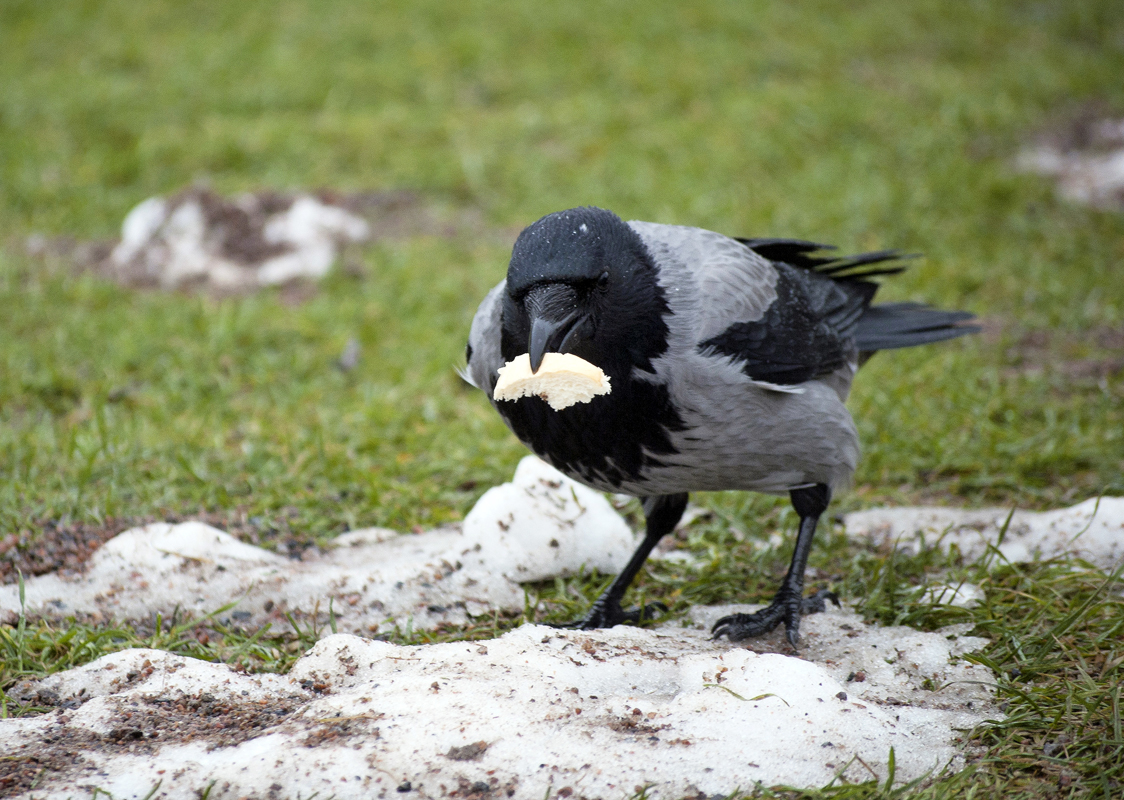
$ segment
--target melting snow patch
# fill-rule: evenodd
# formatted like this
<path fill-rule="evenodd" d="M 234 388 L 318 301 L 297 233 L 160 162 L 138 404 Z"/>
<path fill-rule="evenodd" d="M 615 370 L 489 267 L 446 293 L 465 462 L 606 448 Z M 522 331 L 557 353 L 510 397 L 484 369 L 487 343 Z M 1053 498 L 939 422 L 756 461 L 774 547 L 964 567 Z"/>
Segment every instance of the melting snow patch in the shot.
<path fill-rule="evenodd" d="M 1021 152 L 1015 164 L 1020 170 L 1052 176 L 1056 179 L 1058 194 L 1068 200 L 1103 208 L 1124 209 L 1124 119 L 1099 119 L 1086 114 L 1074 121 L 1068 130 Z"/>
<path fill-rule="evenodd" d="M 985 643 L 958 625 L 933 633 L 865 625 L 855 613 L 833 609 L 803 619 L 801 657 L 787 656 L 781 630 L 742 647 L 709 639 L 710 624 L 741 607 L 697 607 L 689 620 L 650 630 L 622 627 L 588 633 L 526 625 L 496 640 L 404 647 L 342 633 L 324 638 L 285 676 L 240 674 L 227 667 L 151 650 L 130 650 L 9 690 L 12 699 L 55 708 L 43 716 L 0 720 L 0 789 L 30 798 L 94 797 L 95 789 L 118 798 L 162 798 L 276 796 L 418 797 L 622 797 L 648 786 L 653 799 L 725 794 L 759 784 L 820 787 L 834 780 L 885 779 L 892 747 L 899 781 L 962 766 L 964 731 L 995 716 L 989 671 L 960 657 Z M 511 483 L 487 491 L 460 527 L 413 536 L 373 528 L 345 534 L 319 559 L 295 563 L 200 523 L 158 524 L 127 531 L 104 545 L 79 577 L 41 576 L 26 581 L 26 608 L 36 614 L 138 618 L 182 608 L 204 613 L 233 600 L 244 624 L 257 627 L 288 612 L 335 613 L 339 630 L 362 634 L 405 623 L 427 628 L 495 610 L 520 610 L 524 600 L 520 583 L 590 568 L 616 573 L 630 556 L 636 538 L 605 499 L 530 456 L 521 462 Z M 1026 555 L 1056 547 L 1121 541 L 1124 500 L 1103 500 L 1095 517 L 1092 503 L 1046 515 L 1016 515 L 1004 546 Z M 1006 512 L 976 512 L 959 534 L 929 510 L 930 534 L 963 535 L 962 550 L 979 547 Z M 849 529 L 901 539 L 887 511 L 849 517 Z M 1 586 L 0 613 L 19 610 L 18 587 Z M 949 587 L 935 602 L 970 602 L 972 586 Z M 915 539 L 919 511 L 900 530 Z"/>
<path fill-rule="evenodd" d="M 270 786 L 281 796 L 332 796 L 340 798 L 460 796 L 529 798 L 626 796 L 647 785 L 652 798 L 725 794 L 759 784 L 819 787 L 842 775 L 848 780 L 884 779 L 892 747 L 899 781 L 960 766 L 959 732 L 993 716 L 987 669 L 956 658 L 983 643 L 957 628 L 934 633 L 867 627 L 854 613 L 833 611 L 805 619 L 806 658 L 756 652 L 709 639 L 705 625 L 733 607 L 698 609 L 696 626 L 578 632 L 526 625 L 495 640 L 406 647 L 340 634 L 323 639 L 285 676 L 238 674 L 227 667 L 149 650 L 126 651 L 16 689 L 25 696 L 53 699 L 60 709 L 44 716 L 0 721 L 0 752 L 52 766 L 33 791 L 36 798 L 91 797 L 95 787 L 118 798 L 189 798 L 210 787 L 210 798 L 259 796 Z"/>
<path fill-rule="evenodd" d="M 110 263 L 119 276 L 170 288 L 190 283 L 201 283 L 226 289 L 279 284 L 297 278 L 319 279 L 325 275 L 337 257 L 342 244 L 367 240 L 372 235 L 368 222 L 346 210 L 308 195 L 248 194 L 229 201 L 203 189 L 191 189 L 167 199 L 154 196 L 142 202 L 127 215 L 123 223 L 121 240 L 110 255 Z"/>
<path fill-rule="evenodd" d="M 915 507 L 866 510 L 845 515 L 846 533 L 853 538 L 867 538 L 879 543 L 893 543 L 899 548 L 910 551 L 935 543 L 946 548 L 955 544 L 966 559 L 982 558 L 990 545 L 997 545 L 1001 555 L 1012 563 L 1073 555 L 1106 570 L 1114 569 L 1124 558 L 1124 497 L 1103 497 L 1089 500 L 1068 508 L 1045 512 L 1015 511 L 1000 544 L 999 535 L 1011 512 L 1007 509 L 970 510 Z"/>
<path fill-rule="evenodd" d="M 977 585 L 965 582 L 954 584 L 949 583 L 931 585 L 926 590 L 921 602 L 937 605 L 944 605 L 965 608 L 973 607 L 986 600 L 986 593 Z"/>
<path fill-rule="evenodd" d="M 411 536 L 384 529 L 363 529 L 340 536 L 328 553 L 313 561 L 295 561 L 244 543 L 204 523 L 153 524 L 123 532 L 100 547 L 80 576 L 43 575 L 26 580 L 26 610 L 45 615 L 90 614 L 103 619 L 139 619 L 180 609 L 202 614 L 234 601 L 240 623 L 256 627 L 271 621 L 284 624 L 285 614 L 297 611 L 326 618 L 330 602 L 339 630 L 369 634 L 411 622 L 416 629 L 431 629 L 442 623 L 465 624 L 472 615 L 523 609 L 524 593 L 519 584 L 595 568 L 608 574 L 621 570 L 636 544 L 631 530 L 602 495 L 572 481 L 535 457 L 522 460 L 511 482 L 486 491 L 461 526 Z M 0 613 L 16 614 L 20 608 L 17 585 L 0 586 Z"/>

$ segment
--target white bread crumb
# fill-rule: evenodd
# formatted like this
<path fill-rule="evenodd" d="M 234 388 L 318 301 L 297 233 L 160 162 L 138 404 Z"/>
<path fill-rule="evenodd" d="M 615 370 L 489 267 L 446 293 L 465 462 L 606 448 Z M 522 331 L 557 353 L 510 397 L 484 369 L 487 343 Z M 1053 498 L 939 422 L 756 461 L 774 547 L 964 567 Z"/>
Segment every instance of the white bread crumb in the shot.
<path fill-rule="evenodd" d="M 496 401 L 517 399 L 528 396 L 538 396 L 548 403 L 554 411 L 559 411 L 580 402 L 589 402 L 593 397 L 611 392 L 610 380 L 600 368 L 574 354 L 545 353 L 537 374 L 531 372 L 528 354 L 522 354 L 498 370 L 499 377 L 493 395 Z"/>

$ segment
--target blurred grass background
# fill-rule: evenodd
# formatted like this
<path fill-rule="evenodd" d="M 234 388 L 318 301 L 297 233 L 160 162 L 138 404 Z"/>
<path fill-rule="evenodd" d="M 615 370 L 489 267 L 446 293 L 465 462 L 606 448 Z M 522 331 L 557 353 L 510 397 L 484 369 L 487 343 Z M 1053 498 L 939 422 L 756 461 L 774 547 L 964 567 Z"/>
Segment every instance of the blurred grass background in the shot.
<path fill-rule="evenodd" d="M 892 247 L 926 255 L 882 290 L 884 299 L 921 299 L 974 311 L 988 321 L 989 334 L 974 341 L 878 356 L 858 379 L 852 403 L 866 448 L 851 503 L 936 492 L 968 504 L 1001 501 L 1043 505 L 1122 488 L 1124 405 L 1121 377 L 1074 381 L 1059 363 L 1105 356 L 1098 344 L 1124 320 L 1124 216 L 1056 201 L 1046 180 L 1013 172 L 1011 156 L 1036 133 L 1089 102 L 1124 111 L 1124 14 L 1117 2 L 603 3 L 426 2 L 40 3 L 8 0 L 0 8 L 0 293 L 0 528 L 11 531 L 45 519 L 84 519 L 238 509 L 264 520 L 282 513 L 315 534 L 368 524 L 407 526 L 458 518 L 485 487 L 506 478 L 522 451 L 480 397 L 453 375 L 475 304 L 503 273 L 514 232 L 546 212 L 581 204 L 599 204 L 630 218 L 703 226 L 736 235 L 805 237 L 853 250 Z M 409 189 L 450 214 L 473 210 L 479 229 L 382 242 L 361 252 L 361 269 L 339 272 L 295 308 L 279 292 L 227 299 L 128 290 L 25 257 L 22 242 L 31 234 L 109 239 L 137 201 L 202 181 L 226 194 L 262 188 Z M 343 376 L 332 363 L 352 336 L 363 346 L 359 367 Z M 1039 328 L 1050 336 L 1028 359 L 1018 337 Z"/>
<path fill-rule="evenodd" d="M 268 544 L 282 536 L 320 540 L 361 525 L 429 526 L 462 517 L 484 489 L 507 478 L 523 451 L 485 401 L 454 375 L 476 303 L 504 273 L 514 234 L 542 214 L 580 204 L 602 205 L 627 218 L 696 225 L 736 235 L 809 237 L 851 251 L 889 247 L 925 254 L 880 294 L 973 310 L 987 330 L 971 340 L 877 356 L 859 375 L 851 402 L 866 450 L 853 491 L 837 498 L 837 510 L 889 501 L 1045 507 L 1124 490 L 1124 215 L 1059 202 L 1048 180 L 1015 172 L 1018 148 L 1091 108 L 1124 117 L 1124 9 L 1117 0 L 956 2 L 525 2 L 91 2 L 0 2 L 0 540 L 31 546 L 44 527 L 206 514 L 231 521 L 242 536 Z M 873 619 L 931 626 L 969 618 L 996 644 L 979 658 L 996 669 L 1009 720 L 973 738 L 987 753 L 959 778 L 909 790 L 909 796 L 1113 796 L 1124 780 L 1120 734 L 1121 604 L 1102 574 L 1066 563 L 992 571 L 928 553 L 902 563 L 824 533 L 811 560 Z M 282 289 L 236 297 L 126 289 L 55 259 L 27 255 L 28 236 L 110 240 L 136 202 L 201 181 L 225 194 L 262 189 L 413 190 L 428 213 L 456 224 L 368 245 L 299 302 Z M 262 669 L 285 669 L 318 630 L 260 638 L 214 623 L 202 637 L 189 620 L 161 629 L 25 621 L 0 628 L 0 691 L 23 675 L 43 674 L 140 642 Z M 793 524 L 784 504 L 742 493 L 696 497 L 717 513 L 693 529 L 685 544 L 708 565 L 697 575 L 661 561 L 646 572 L 639 589 L 672 604 L 767 598 L 788 555 L 744 541 Z M 945 570 L 986 587 L 989 603 L 973 612 L 934 611 L 919 599 L 926 579 Z M 602 583 L 589 576 L 531 590 L 562 619 L 580 613 Z M 352 337 L 362 346 L 358 366 L 343 373 L 334 364 Z M 516 619 L 441 635 L 490 636 Z M 901 796 L 869 784 L 846 797 Z M 1044 755 L 1047 742 L 1065 742 L 1066 759 Z"/>

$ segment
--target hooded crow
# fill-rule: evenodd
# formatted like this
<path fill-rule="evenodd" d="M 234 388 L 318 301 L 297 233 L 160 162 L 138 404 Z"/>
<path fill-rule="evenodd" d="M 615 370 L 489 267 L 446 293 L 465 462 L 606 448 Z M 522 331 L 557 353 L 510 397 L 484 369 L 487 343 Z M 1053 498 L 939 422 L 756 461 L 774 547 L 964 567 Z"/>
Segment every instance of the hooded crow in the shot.
<path fill-rule="evenodd" d="M 506 278 L 484 298 L 471 325 L 465 376 L 492 399 L 499 368 L 526 352 L 536 372 L 546 352 L 572 353 L 601 368 L 611 379 L 612 392 L 556 412 L 538 396 L 493 403 L 507 425 L 528 448 L 571 478 L 599 490 L 640 497 L 646 519 L 645 536 L 626 567 L 575 626 L 589 630 L 653 616 L 657 606 L 624 610 L 620 600 L 655 545 L 678 524 L 691 491 L 742 490 L 788 495 L 801 521 L 790 567 L 770 605 L 754 614 L 734 614 L 717 621 L 712 633 L 737 641 L 767 633 L 783 622 L 791 644 L 797 645 L 801 615 L 823 609 L 827 591 L 804 598 L 804 571 L 816 526 L 835 490 L 850 481 L 860 453 L 856 429 L 845 403 L 855 371 L 874 351 L 937 342 L 977 331 L 968 312 L 942 311 L 914 303 L 870 304 L 878 286 L 870 278 L 902 272 L 896 252 L 886 251 L 841 258 L 821 254 L 828 246 L 787 239 L 736 239 L 698 228 L 622 220 L 609 211 L 587 206 L 547 215 L 524 230 L 516 240 Z"/>

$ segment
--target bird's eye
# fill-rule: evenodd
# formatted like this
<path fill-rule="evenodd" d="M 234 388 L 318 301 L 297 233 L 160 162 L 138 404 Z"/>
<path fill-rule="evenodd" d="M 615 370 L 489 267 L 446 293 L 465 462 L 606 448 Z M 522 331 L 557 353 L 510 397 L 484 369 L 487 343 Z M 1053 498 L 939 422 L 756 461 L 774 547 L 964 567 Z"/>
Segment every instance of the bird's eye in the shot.
<path fill-rule="evenodd" d="M 607 270 L 601 273 L 598 279 L 597 284 L 599 288 L 604 288 L 608 286 L 609 280 L 609 274 Z"/>

